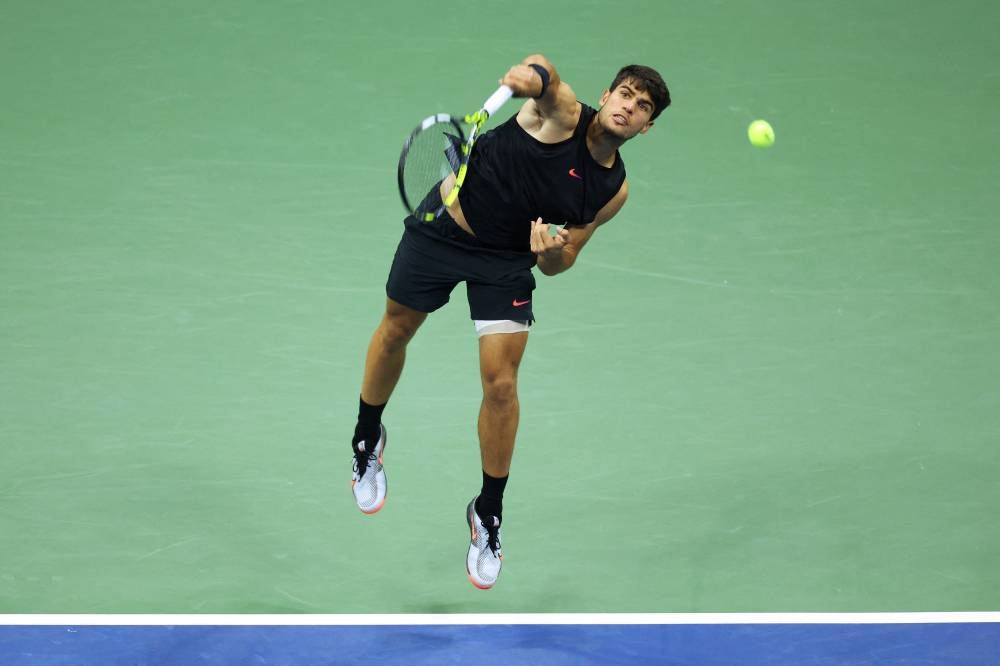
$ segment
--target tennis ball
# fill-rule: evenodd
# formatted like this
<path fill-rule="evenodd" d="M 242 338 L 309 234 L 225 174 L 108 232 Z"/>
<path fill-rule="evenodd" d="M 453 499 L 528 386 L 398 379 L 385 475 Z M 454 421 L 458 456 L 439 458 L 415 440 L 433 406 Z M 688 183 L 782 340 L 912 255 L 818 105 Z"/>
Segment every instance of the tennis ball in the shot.
<path fill-rule="evenodd" d="M 768 122 L 764 120 L 759 119 L 752 122 L 749 126 L 747 131 L 750 142 L 757 147 L 768 147 L 774 144 L 775 140 L 774 130 Z"/>

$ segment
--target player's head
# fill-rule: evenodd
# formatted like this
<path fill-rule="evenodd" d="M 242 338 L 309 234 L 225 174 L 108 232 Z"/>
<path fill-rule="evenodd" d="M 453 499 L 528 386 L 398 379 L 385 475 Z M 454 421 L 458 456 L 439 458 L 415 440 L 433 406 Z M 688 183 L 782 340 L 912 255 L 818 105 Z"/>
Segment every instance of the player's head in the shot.
<path fill-rule="evenodd" d="M 654 109 L 650 120 L 655 120 L 665 108 L 669 106 L 671 102 L 669 91 L 662 77 L 655 69 L 641 65 L 627 65 L 618 72 L 608 90 L 612 91 L 625 82 L 631 83 L 637 91 L 647 93 L 654 105 Z"/>
<path fill-rule="evenodd" d="M 641 65 L 628 65 L 619 70 L 609 87 L 601 97 L 601 121 L 607 130 L 626 140 L 640 133 L 645 133 L 664 109 L 671 104 L 669 91 L 660 74 L 654 69 Z"/>

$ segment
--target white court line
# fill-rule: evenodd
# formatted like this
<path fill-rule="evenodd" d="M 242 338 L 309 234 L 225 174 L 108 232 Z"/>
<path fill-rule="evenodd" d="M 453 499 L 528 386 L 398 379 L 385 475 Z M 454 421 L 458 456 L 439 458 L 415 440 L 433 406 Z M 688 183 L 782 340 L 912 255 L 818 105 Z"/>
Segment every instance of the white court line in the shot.
<path fill-rule="evenodd" d="M 637 269 L 587 259 L 580 261 L 582 265 L 595 267 L 622 272 L 635 275 L 651 277 L 702 286 L 707 286 L 721 288 L 731 288 L 728 283 L 668 274 Z"/>
<path fill-rule="evenodd" d="M 919 624 L 1000 623 L 1000 612 L 944 612 L 818 613 L 523 613 L 499 614 L 106 614 L 20 614 L 0 615 L 0 625 L 124 626 L 222 626 L 354 626 L 401 625 L 666 625 L 829 624 Z"/>

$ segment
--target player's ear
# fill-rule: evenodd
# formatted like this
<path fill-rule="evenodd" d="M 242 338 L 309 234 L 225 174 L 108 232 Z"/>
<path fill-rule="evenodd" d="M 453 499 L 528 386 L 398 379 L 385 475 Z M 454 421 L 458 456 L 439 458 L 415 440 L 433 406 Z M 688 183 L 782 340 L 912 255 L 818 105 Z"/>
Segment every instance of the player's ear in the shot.
<path fill-rule="evenodd" d="M 654 125 L 654 121 L 650 121 L 645 124 L 645 125 L 639 132 L 640 134 L 644 134 L 648 132 L 650 128 Z"/>
<path fill-rule="evenodd" d="M 611 93 L 609 89 L 604 89 L 604 90 L 600 98 L 600 106 L 602 106 L 606 103 L 609 98 Z"/>

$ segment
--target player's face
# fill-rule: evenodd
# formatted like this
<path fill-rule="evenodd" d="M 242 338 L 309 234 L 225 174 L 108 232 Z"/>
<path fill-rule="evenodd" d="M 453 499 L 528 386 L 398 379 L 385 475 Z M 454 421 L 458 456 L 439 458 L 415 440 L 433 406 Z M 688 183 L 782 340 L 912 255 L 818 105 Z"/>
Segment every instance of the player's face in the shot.
<path fill-rule="evenodd" d="M 605 91 L 601 98 L 600 121 L 605 130 L 623 140 L 627 140 L 641 133 L 646 133 L 653 124 L 651 117 L 654 111 L 654 105 L 649 95 L 644 91 L 639 91 L 632 79 L 621 82 L 614 90 Z"/>

